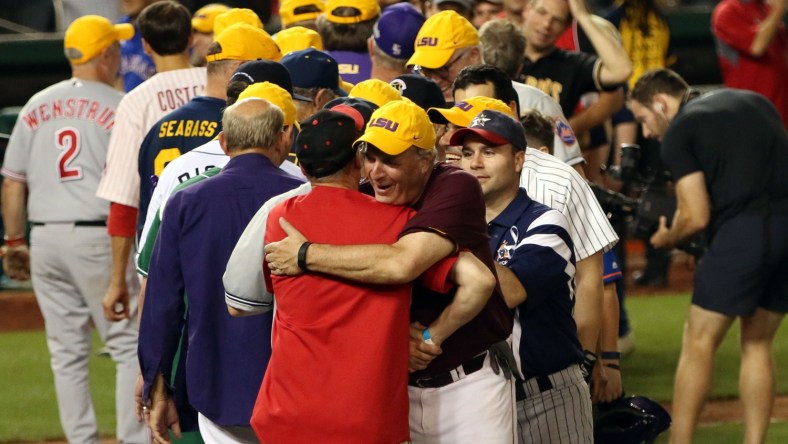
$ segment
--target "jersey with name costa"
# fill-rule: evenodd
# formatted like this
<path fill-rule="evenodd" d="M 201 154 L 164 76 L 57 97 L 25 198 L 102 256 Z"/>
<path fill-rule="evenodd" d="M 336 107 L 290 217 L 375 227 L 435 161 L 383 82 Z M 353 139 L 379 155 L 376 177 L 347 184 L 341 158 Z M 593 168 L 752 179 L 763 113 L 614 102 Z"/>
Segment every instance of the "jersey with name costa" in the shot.
<path fill-rule="evenodd" d="M 371 60 L 368 52 L 342 51 L 326 51 L 337 61 L 339 74 L 343 81 L 355 84 L 371 78 Z"/>
<path fill-rule="evenodd" d="M 188 68 L 158 73 L 127 94 L 121 101 L 117 110 L 117 124 L 112 131 L 106 165 L 97 194 L 100 198 L 135 208 L 139 206 L 140 178 L 137 165 L 140 146 L 144 138 L 152 126 L 165 115 L 179 108 L 203 92 L 206 84 L 206 68 Z"/>
<path fill-rule="evenodd" d="M 534 62 L 525 57 L 521 78 L 522 82 L 540 89 L 549 95 L 560 104 L 565 116 L 570 118 L 574 113 L 575 107 L 583 94 L 589 92 L 615 90 L 619 85 L 609 88 L 604 87 L 597 82 L 601 62 L 596 56 L 578 52 L 570 52 L 559 49 L 555 49 L 549 54 Z"/>
<path fill-rule="evenodd" d="M 140 180 L 140 199 L 137 230 L 142 230 L 146 215 L 148 204 L 159 177 L 167 164 L 181 155 L 208 142 L 219 134 L 222 128 L 222 111 L 227 103 L 223 100 L 211 97 L 200 96 L 193 99 L 180 108 L 167 115 L 156 123 L 148 132 L 141 145 L 138 160 L 138 169 Z"/>
<path fill-rule="evenodd" d="M 109 209 L 106 202 L 96 197 L 96 191 L 107 154 L 107 147 L 116 119 L 116 109 L 123 95 L 106 84 L 85 80 L 71 79 L 60 82 L 45 89 L 32 97 L 21 111 L 9 141 L 1 173 L 10 179 L 26 182 L 29 190 L 28 207 L 28 219 L 37 222 L 64 222 L 105 220 Z"/>
<path fill-rule="evenodd" d="M 568 232 L 566 218 L 559 212 L 533 200 L 521 188 L 514 200 L 489 224 L 491 238 L 489 244 L 497 262 L 509 268 L 523 285 L 528 296 L 526 300 L 518 306 L 518 321 L 513 330 L 513 342 L 519 351 L 515 356 L 522 374 L 527 378 L 554 373 L 581 362 L 583 358 L 582 348 L 577 337 L 577 328 L 573 317 L 575 262 L 571 238 Z"/>
<path fill-rule="evenodd" d="M 525 188 L 531 198 L 561 212 L 568 220 L 568 228 L 574 244 L 576 260 L 580 261 L 598 252 L 610 250 L 618 241 L 618 237 L 590 187 L 578 172 L 555 157 L 532 148 L 527 148 L 524 166 L 521 176 L 521 187 Z"/>

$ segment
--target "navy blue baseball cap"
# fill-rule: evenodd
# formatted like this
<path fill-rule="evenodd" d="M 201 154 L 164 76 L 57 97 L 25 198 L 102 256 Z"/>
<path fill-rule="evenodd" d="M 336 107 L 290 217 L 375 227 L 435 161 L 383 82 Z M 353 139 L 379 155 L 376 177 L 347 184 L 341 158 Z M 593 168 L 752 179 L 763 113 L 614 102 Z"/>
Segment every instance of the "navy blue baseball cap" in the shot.
<path fill-rule="evenodd" d="M 327 176 L 344 168 L 355 156 L 356 150 L 353 145 L 361 133 L 356 127 L 354 119 L 350 116 L 344 113 L 328 110 L 321 110 L 302 122 L 300 132 L 296 138 L 295 151 L 301 165 L 309 176 L 317 178 Z"/>
<path fill-rule="evenodd" d="M 522 125 L 513 118 L 503 113 L 492 110 L 484 110 L 475 116 L 470 125 L 466 128 L 461 129 L 455 132 L 452 136 L 449 143 L 453 146 L 461 145 L 466 137 L 471 134 L 476 134 L 493 146 L 498 146 L 507 144 L 511 144 L 515 150 L 525 151 L 527 145 L 526 140 L 525 131 Z"/>
<path fill-rule="evenodd" d="M 386 8 L 374 26 L 373 31 L 373 38 L 375 43 L 384 53 L 393 58 L 407 60 L 413 55 L 415 42 L 418 32 L 426 19 L 411 3 L 397 3 Z"/>
<path fill-rule="evenodd" d="M 298 51 L 294 51 L 286 55 L 281 59 L 280 63 L 286 67 L 289 72 L 294 87 L 303 88 L 324 88 L 329 89 L 339 96 L 347 96 L 347 92 L 341 89 L 339 85 L 339 78 L 338 65 L 335 59 L 325 52 L 313 48 L 309 48 Z"/>
<path fill-rule="evenodd" d="M 440 86 L 432 79 L 416 74 L 402 74 L 390 82 L 393 87 L 399 91 L 402 96 L 409 99 L 424 109 L 425 111 L 431 108 L 446 108 L 447 104 L 445 100 Z"/>

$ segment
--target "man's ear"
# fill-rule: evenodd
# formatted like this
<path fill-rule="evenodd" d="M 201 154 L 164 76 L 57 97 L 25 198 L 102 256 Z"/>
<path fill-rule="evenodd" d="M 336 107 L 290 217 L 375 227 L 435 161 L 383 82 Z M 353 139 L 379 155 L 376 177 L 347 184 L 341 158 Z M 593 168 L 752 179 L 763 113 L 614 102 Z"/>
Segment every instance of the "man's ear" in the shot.
<path fill-rule="evenodd" d="M 152 60 L 154 52 L 148 43 L 143 37 L 142 40 L 142 44 L 144 53 L 150 57 Z"/>
<path fill-rule="evenodd" d="M 227 155 L 229 156 L 229 152 L 226 145 L 226 138 L 224 133 L 223 131 L 218 134 L 218 137 L 217 137 L 223 152 Z"/>
<path fill-rule="evenodd" d="M 316 110 L 322 110 L 326 103 L 328 103 L 331 99 L 330 94 L 328 89 L 322 88 L 317 92 L 313 101 Z"/>
<path fill-rule="evenodd" d="M 517 150 L 514 154 L 514 160 L 515 170 L 517 173 L 521 173 L 523 169 L 525 157 L 525 151 L 523 150 Z"/>
<path fill-rule="evenodd" d="M 374 46 L 373 37 L 369 37 L 367 40 L 367 47 L 370 58 L 372 58 L 374 54 Z"/>

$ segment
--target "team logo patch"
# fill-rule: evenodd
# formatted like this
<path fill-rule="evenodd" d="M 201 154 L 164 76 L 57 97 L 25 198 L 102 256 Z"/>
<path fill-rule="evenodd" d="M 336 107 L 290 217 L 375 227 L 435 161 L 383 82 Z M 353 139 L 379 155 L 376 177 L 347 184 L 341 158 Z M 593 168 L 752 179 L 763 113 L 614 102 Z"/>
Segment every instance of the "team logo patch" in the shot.
<path fill-rule="evenodd" d="M 496 262 L 502 265 L 506 265 L 510 261 L 512 257 L 511 252 L 515 247 L 515 245 L 509 245 L 505 239 L 500 245 L 496 252 Z"/>
<path fill-rule="evenodd" d="M 487 121 L 491 120 L 492 119 L 486 117 L 484 114 L 480 114 L 479 116 L 475 117 L 472 121 L 470 125 L 470 127 L 483 127 Z"/>
<path fill-rule="evenodd" d="M 576 139 L 573 131 L 566 122 L 560 119 L 556 119 L 556 131 L 562 141 L 567 145 L 571 145 L 575 143 Z"/>
<path fill-rule="evenodd" d="M 463 101 L 459 102 L 458 102 L 453 106 L 460 109 L 465 112 L 466 112 L 470 111 L 473 107 L 473 105 L 467 102 Z"/>
<path fill-rule="evenodd" d="M 423 37 L 417 41 L 416 44 L 417 47 L 428 46 L 432 47 L 437 46 L 438 42 L 438 37 Z"/>
<path fill-rule="evenodd" d="M 383 128 L 389 131 L 394 132 L 398 129 L 399 123 L 390 120 L 385 118 L 380 117 L 375 119 L 370 122 L 369 127 L 378 127 Z"/>
<path fill-rule="evenodd" d="M 407 86 L 405 82 L 401 79 L 395 79 L 390 82 L 391 86 L 402 94 L 407 88 Z"/>

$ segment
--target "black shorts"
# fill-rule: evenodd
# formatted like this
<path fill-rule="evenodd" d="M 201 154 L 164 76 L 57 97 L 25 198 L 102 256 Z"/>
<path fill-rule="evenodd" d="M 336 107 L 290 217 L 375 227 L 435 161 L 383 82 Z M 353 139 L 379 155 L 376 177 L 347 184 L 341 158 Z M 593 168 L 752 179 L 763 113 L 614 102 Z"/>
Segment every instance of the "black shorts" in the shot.
<path fill-rule="evenodd" d="M 737 216 L 723 224 L 716 233 L 707 252 L 700 262 L 695 275 L 695 287 L 692 303 L 706 309 L 729 316 L 748 316 L 753 314 L 757 307 L 779 313 L 788 313 L 788 214 L 773 214 L 768 219 L 756 214 L 745 214 Z"/>

